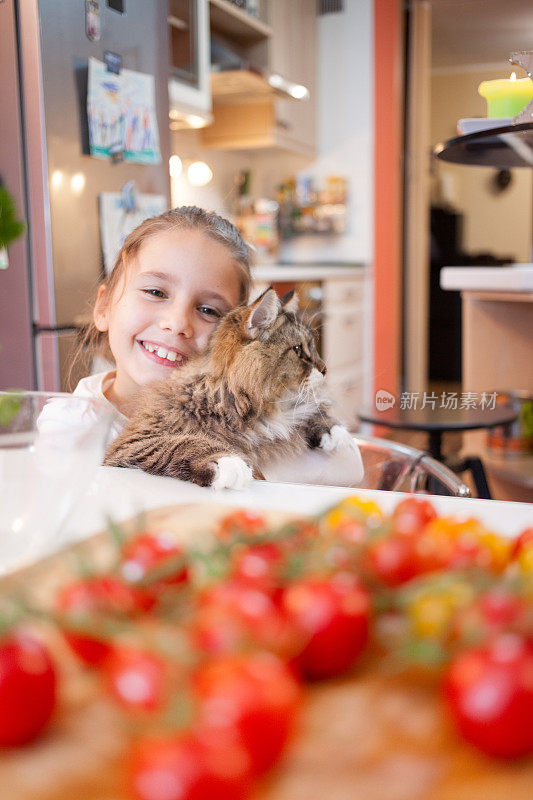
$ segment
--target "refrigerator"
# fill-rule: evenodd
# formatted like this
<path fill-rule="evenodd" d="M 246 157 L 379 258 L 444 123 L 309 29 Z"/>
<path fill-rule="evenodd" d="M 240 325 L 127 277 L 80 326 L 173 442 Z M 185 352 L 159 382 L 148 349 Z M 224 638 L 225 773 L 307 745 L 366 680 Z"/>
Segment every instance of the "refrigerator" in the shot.
<path fill-rule="evenodd" d="M 35 388 L 48 391 L 71 390 L 67 383 L 79 329 L 88 321 L 96 286 L 104 275 L 99 216 L 99 194 L 120 191 L 132 180 L 137 193 L 163 195 L 169 205 L 169 39 L 166 0 L 6 0 L 0 3 L 0 66 L 4 71 L 1 81 L 0 102 L 5 112 L 0 123 L 0 174 L 27 223 L 27 233 L 9 249 L 9 268 L 0 272 L 0 388 Z M 155 77 L 155 107 L 161 157 L 159 163 L 141 164 L 119 159 L 99 158 L 90 156 L 87 105 L 89 59 L 107 63 L 112 70 L 131 70 Z"/>

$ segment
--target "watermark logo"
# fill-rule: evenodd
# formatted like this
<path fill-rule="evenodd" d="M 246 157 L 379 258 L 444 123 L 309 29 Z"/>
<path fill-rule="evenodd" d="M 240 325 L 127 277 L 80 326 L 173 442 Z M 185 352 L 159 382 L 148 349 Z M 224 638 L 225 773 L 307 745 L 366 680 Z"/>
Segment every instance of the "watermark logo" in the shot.
<path fill-rule="evenodd" d="M 429 409 L 433 411 L 439 409 L 451 411 L 464 410 L 495 410 L 497 403 L 497 392 L 443 392 L 439 394 L 432 392 L 402 392 L 399 398 L 399 410 L 420 410 Z M 378 411 L 384 411 L 395 406 L 396 402 L 395 396 L 385 390 L 377 390 L 375 397 L 375 406 Z"/>
<path fill-rule="evenodd" d="M 375 406 L 378 411 L 384 411 L 390 408 L 393 408 L 396 402 L 396 398 L 392 394 L 385 390 L 380 389 L 376 392 L 375 399 Z"/>

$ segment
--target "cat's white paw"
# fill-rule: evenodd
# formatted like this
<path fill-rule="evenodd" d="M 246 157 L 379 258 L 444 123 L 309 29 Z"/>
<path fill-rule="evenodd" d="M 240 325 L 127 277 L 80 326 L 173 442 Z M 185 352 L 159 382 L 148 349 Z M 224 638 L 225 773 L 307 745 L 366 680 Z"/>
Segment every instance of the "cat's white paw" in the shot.
<path fill-rule="evenodd" d="M 243 459 L 237 456 L 226 456 L 218 459 L 215 465 L 215 477 L 211 486 L 215 489 L 240 489 L 244 488 L 252 481 L 253 475 L 252 470 Z"/>
<path fill-rule="evenodd" d="M 354 441 L 353 435 L 342 425 L 337 424 L 332 427 L 330 431 L 322 436 L 320 443 L 320 448 L 327 452 L 331 453 L 339 451 L 341 449 L 348 448 L 354 450 L 358 450 L 357 446 Z"/>

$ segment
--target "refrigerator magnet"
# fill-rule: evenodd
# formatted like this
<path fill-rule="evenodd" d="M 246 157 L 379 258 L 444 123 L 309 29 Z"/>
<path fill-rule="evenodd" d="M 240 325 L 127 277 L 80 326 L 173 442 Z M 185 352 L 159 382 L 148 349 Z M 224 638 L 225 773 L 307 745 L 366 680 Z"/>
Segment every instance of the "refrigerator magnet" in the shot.
<path fill-rule="evenodd" d="M 99 41 L 101 36 L 101 16 L 99 0 L 86 0 L 85 5 L 85 31 L 88 39 L 95 42 Z"/>
<path fill-rule="evenodd" d="M 109 72 L 119 75 L 121 71 L 122 67 L 122 56 L 118 54 L 111 51 L 104 51 L 104 61 L 106 65 Z"/>

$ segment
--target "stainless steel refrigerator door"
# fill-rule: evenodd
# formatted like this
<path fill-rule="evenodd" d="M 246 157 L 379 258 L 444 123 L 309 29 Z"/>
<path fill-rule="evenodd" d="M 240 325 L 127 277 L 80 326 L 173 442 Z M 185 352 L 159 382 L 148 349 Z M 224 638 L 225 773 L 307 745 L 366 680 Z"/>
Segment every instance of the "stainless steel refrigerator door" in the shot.
<path fill-rule="evenodd" d="M 125 0 L 125 14 L 118 13 L 100 1 L 101 39 L 92 42 L 86 35 L 85 0 L 24 0 L 19 3 L 23 49 L 24 95 L 30 116 L 40 108 L 41 143 L 37 137 L 37 123 L 28 132 L 28 161 L 33 167 L 33 185 L 42 197 L 42 207 L 36 211 L 45 224 L 32 240 L 34 275 L 37 296 L 36 319 L 40 325 L 53 327 L 75 323 L 87 316 L 97 283 L 103 275 L 98 212 L 98 195 L 102 192 L 119 191 L 127 181 L 134 180 L 139 191 L 162 194 L 169 198 L 168 162 L 170 143 L 168 112 L 169 43 L 166 0 Z M 156 105 L 162 161 L 159 165 L 115 164 L 87 155 L 86 105 L 87 67 L 89 56 L 103 61 L 105 50 L 121 55 L 123 67 L 154 75 L 156 80 Z M 58 377 L 46 369 L 42 379 L 45 388 L 58 388 Z M 64 389 L 69 366 L 57 350 L 61 373 L 60 384 Z M 40 177 L 37 155 L 41 153 Z"/>

